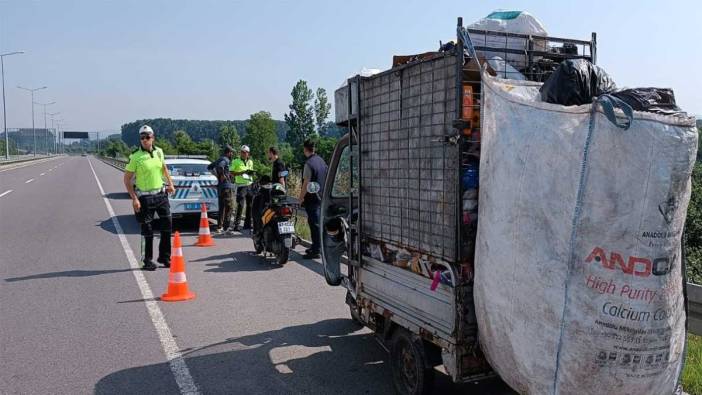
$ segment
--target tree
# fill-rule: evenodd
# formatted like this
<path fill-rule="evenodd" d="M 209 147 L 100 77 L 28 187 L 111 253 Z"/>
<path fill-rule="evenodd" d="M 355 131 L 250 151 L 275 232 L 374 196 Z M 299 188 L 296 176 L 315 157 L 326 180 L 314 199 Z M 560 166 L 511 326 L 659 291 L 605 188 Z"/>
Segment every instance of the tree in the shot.
<path fill-rule="evenodd" d="M 331 104 L 329 103 L 325 89 L 319 87 L 316 92 L 316 97 L 314 103 L 315 118 L 316 126 L 316 130 L 319 134 L 325 125 L 326 121 L 329 116 L 331 108 Z"/>
<path fill-rule="evenodd" d="M 323 158 L 326 163 L 329 164 L 335 148 L 337 141 L 337 139 L 330 137 L 319 137 L 314 139 L 316 147 L 316 154 Z"/>
<path fill-rule="evenodd" d="M 176 148 L 172 145 L 170 141 L 164 138 L 158 137 L 157 136 L 153 144 L 157 147 L 162 149 L 165 155 L 176 155 L 178 152 Z"/>
<path fill-rule="evenodd" d="M 236 150 L 238 150 L 241 144 L 241 139 L 237 130 L 234 125 L 222 125 L 219 130 L 218 143 L 223 147 L 228 144 Z"/>
<path fill-rule="evenodd" d="M 246 135 L 243 142 L 251 148 L 251 155 L 254 159 L 265 162 L 266 158 L 266 154 L 269 147 L 277 145 L 278 141 L 276 131 L 276 126 L 269 112 L 261 111 L 251 115 L 247 124 Z"/>
<path fill-rule="evenodd" d="M 195 143 L 192 140 L 188 133 L 182 130 L 179 130 L 174 133 L 175 147 L 179 155 L 180 154 L 192 154 L 196 149 Z"/>
<path fill-rule="evenodd" d="M 195 151 L 190 153 L 196 155 L 206 155 L 210 161 L 216 160 L 219 154 L 219 149 L 216 144 L 214 140 L 210 139 L 205 139 L 196 144 Z"/>
<path fill-rule="evenodd" d="M 313 94 L 312 90 L 308 88 L 306 81 L 301 80 L 296 83 L 291 93 L 292 97 L 292 102 L 289 107 L 291 111 L 283 116 L 289 128 L 287 136 L 287 142 L 295 149 L 299 149 L 307 138 L 315 133 L 315 129 L 314 110 L 312 104 Z"/>
<path fill-rule="evenodd" d="M 102 153 L 107 156 L 115 158 L 120 157 L 128 158 L 131 152 L 128 146 L 120 139 L 108 139 L 105 147 L 104 148 Z"/>
<path fill-rule="evenodd" d="M 287 143 L 282 143 L 279 147 L 279 156 L 289 169 L 297 169 L 301 168 L 302 162 L 297 162 L 296 159 L 295 153 L 292 147 Z"/>

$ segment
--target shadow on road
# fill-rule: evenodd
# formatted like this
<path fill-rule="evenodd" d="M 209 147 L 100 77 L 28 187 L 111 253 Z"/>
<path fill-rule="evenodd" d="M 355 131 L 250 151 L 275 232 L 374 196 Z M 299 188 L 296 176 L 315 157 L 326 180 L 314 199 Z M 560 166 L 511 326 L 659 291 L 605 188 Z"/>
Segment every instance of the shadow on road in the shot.
<path fill-rule="evenodd" d="M 112 200 L 127 200 L 131 199 L 128 193 L 126 192 L 112 192 L 106 194 L 105 197 Z"/>
<path fill-rule="evenodd" d="M 342 395 L 347 394 L 393 394 L 392 378 L 385 351 L 378 345 L 372 334 L 359 331 L 360 327 L 350 319 L 331 319 L 305 325 L 292 326 L 253 335 L 230 339 L 200 348 L 182 350 L 187 365 L 201 393 L 242 394 L 292 394 L 305 393 Z M 101 379 L 95 386 L 95 394 L 148 393 L 163 393 L 167 384 L 153 378 L 161 376 L 169 364 L 165 363 L 117 371 Z M 512 393 L 499 381 L 484 383 L 480 385 L 454 385 L 444 374 L 439 374 L 433 393 L 439 394 L 463 394 L 468 393 L 502 395 Z"/>
<path fill-rule="evenodd" d="M 118 220 L 124 234 L 131 235 L 136 234 L 140 234 L 141 230 L 140 225 L 133 214 L 121 214 L 114 217 Z M 182 218 L 173 218 L 173 232 L 177 231 L 197 234 L 198 230 L 198 222 L 191 218 L 186 217 Z M 111 217 L 109 217 L 96 224 L 103 230 L 113 234 L 117 234 Z M 159 219 L 155 219 L 153 226 L 156 234 L 158 235 L 158 229 L 160 229 Z"/>
<path fill-rule="evenodd" d="M 88 277 L 107 274 L 119 273 L 131 271 L 134 269 L 121 269 L 99 270 L 75 270 L 56 272 L 52 272 L 39 274 L 20 277 L 8 278 L 4 280 L 7 282 L 13 282 L 38 279 L 42 279 L 70 277 L 74 277 L 78 278 L 83 277 Z"/>
<path fill-rule="evenodd" d="M 233 253 L 209 257 L 193 260 L 193 262 L 202 262 L 215 261 L 219 260 L 219 262 L 209 263 L 204 266 L 212 267 L 204 271 L 206 272 L 240 272 L 263 271 L 279 269 L 284 266 L 276 264 L 274 259 L 257 255 L 252 251 L 239 251 Z"/>

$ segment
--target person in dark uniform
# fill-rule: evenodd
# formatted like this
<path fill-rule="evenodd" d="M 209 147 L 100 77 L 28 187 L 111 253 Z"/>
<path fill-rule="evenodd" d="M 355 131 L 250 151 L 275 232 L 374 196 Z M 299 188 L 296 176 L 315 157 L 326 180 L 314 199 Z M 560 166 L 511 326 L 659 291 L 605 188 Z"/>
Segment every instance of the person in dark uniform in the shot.
<path fill-rule="evenodd" d="M 283 161 L 279 156 L 279 150 L 275 147 L 270 147 L 268 151 L 268 160 L 272 162 L 271 182 L 280 184 L 287 189 L 286 180 L 288 175 L 288 171 Z"/>
<path fill-rule="evenodd" d="M 312 246 L 307 250 L 304 259 L 314 259 L 320 257 L 321 245 L 320 213 L 321 203 L 321 197 L 324 191 L 324 184 L 327 172 L 327 165 L 323 159 L 317 155 L 314 141 L 308 140 L 304 142 L 303 149 L 304 154 L 307 158 L 304 166 L 303 175 L 303 179 L 299 199 L 306 211 L 310 230 Z M 310 182 L 315 182 L 320 185 L 320 189 L 318 193 L 312 194 L 307 192 L 307 187 Z"/>
<path fill-rule="evenodd" d="M 141 234 L 144 238 L 143 269 L 152 271 L 157 268 L 153 261 L 153 229 L 154 213 L 158 214 L 160 221 L 160 232 L 159 255 L 157 261 L 166 267 L 170 267 L 172 221 L 168 196 L 176 191 L 166 165 L 163 151 L 159 148 L 154 146 L 154 133 L 151 127 L 145 125 L 140 128 L 140 148 L 132 153 L 125 168 L 124 181 L 125 186 L 131 198 L 134 211 L 138 221 L 141 225 Z M 164 188 L 164 178 L 167 182 Z"/>
<path fill-rule="evenodd" d="M 234 185 L 230 170 L 231 162 L 234 151 L 230 145 L 225 145 L 222 156 L 208 166 L 208 170 L 213 171 L 218 180 L 218 224 L 215 233 L 220 233 L 229 231 L 230 223 L 234 208 Z"/>

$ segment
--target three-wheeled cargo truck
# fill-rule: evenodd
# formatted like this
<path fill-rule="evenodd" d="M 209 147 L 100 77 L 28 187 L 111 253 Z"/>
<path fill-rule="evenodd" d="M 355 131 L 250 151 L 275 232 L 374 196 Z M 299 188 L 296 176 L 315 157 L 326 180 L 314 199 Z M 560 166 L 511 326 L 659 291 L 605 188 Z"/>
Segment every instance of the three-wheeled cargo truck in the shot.
<path fill-rule="evenodd" d="M 442 45 L 440 51 L 405 57 L 395 57 L 393 68 L 372 76 L 354 76 L 335 92 L 336 123 L 349 131 L 336 145 L 325 185 L 322 207 L 322 254 L 326 283 L 347 288 L 346 302 L 354 319 L 375 331 L 389 351 L 394 385 L 399 393 L 418 394 L 430 388 L 436 365 L 441 365 L 454 382 L 476 381 L 494 376 L 480 349 L 473 299 L 474 250 L 477 224 L 477 198 L 480 151 L 481 67 L 500 77 L 544 81 L 564 59 L 575 58 L 596 62 L 596 37 L 594 33 L 589 41 L 467 29 L 458 18 L 457 41 Z"/>

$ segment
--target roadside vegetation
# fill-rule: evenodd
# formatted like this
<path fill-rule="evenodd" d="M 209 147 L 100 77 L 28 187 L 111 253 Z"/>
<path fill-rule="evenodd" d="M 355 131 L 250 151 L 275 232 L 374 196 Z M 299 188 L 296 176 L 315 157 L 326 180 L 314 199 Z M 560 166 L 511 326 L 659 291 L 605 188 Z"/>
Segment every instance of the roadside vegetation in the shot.
<path fill-rule="evenodd" d="M 688 337 L 686 365 L 683 374 L 683 388 L 689 395 L 702 395 L 702 337 L 689 334 Z"/>

